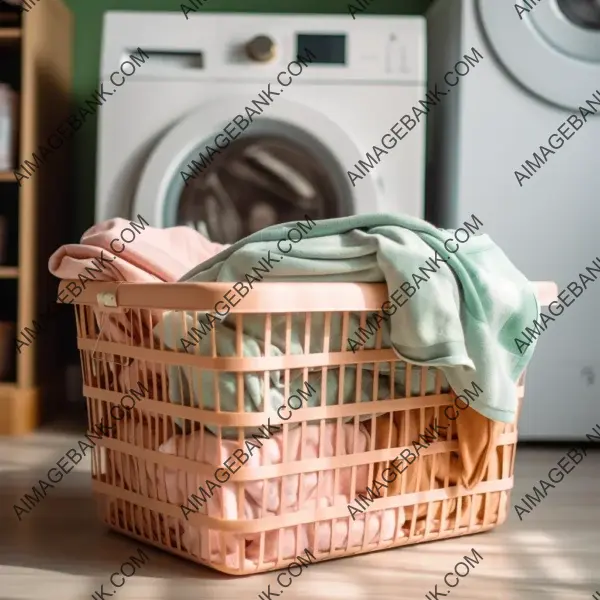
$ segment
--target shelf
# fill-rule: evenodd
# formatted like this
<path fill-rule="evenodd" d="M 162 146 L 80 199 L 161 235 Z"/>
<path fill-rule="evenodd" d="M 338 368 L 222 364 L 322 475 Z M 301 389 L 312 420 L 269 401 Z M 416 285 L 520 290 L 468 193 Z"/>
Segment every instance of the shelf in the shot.
<path fill-rule="evenodd" d="M 18 278 L 19 271 L 18 267 L 6 266 L 0 266 L 0 279 L 5 279 Z"/>
<path fill-rule="evenodd" d="M 0 42 L 4 40 L 16 40 L 21 38 L 21 28 L 17 27 L 0 27 Z"/>
<path fill-rule="evenodd" d="M 45 144 L 43 123 L 59 123 L 70 110 L 72 69 L 73 14 L 64 0 L 47 0 L 29 3 L 30 10 L 18 6 L 8 7 L 0 0 L 0 77 L 17 92 L 20 118 L 16 125 L 20 152 Z M 14 154 L 11 161 L 0 165 L 0 214 L 8 220 L 6 252 L 1 256 L 6 265 L 0 265 L 0 317 L 11 321 L 16 313 L 15 331 L 31 325 L 33 319 L 39 320 L 48 301 L 56 299 L 51 286 L 36 285 L 36 277 L 47 276 L 47 259 L 39 259 L 65 242 L 69 226 L 60 217 L 62 201 L 68 197 L 69 178 L 66 172 L 67 163 L 48 169 L 39 185 L 27 185 L 22 189 L 13 172 L 19 169 L 20 155 Z M 68 356 L 49 332 L 35 341 L 37 350 L 15 351 L 16 369 L 6 377 L 15 379 L 17 383 L 0 381 L 0 435 L 19 435 L 33 431 L 39 422 L 44 399 L 58 397 L 65 385 L 64 370 Z"/>
<path fill-rule="evenodd" d="M 0 25 L 11 24 L 19 24 L 19 13 L 10 11 L 8 12 L 0 12 Z M 18 10 L 18 7 L 15 7 L 15 10 Z"/>

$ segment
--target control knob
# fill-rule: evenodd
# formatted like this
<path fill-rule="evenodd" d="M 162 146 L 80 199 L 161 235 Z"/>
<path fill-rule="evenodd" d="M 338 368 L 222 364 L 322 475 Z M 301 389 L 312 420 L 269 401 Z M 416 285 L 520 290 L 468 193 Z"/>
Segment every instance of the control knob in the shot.
<path fill-rule="evenodd" d="M 263 35 L 259 35 L 250 40 L 245 47 L 246 52 L 249 58 L 257 62 L 267 62 L 273 58 L 275 54 L 275 43 L 270 37 Z"/>

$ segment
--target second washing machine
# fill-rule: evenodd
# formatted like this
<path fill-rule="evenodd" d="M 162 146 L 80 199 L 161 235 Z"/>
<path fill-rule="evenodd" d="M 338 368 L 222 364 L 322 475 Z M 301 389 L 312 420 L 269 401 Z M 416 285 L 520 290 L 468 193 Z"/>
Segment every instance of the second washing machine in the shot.
<path fill-rule="evenodd" d="M 484 224 L 483 228 L 530 280 L 552 280 L 562 289 L 580 277 L 595 262 L 600 263 L 598 246 L 600 170 L 597 164 L 597 144 L 600 137 L 600 3 L 578 0 L 546 0 L 518 11 L 515 4 L 498 0 L 438 0 L 428 12 L 429 74 L 431 82 L 454 84 L 454 79 L 443 79 L 461 57 L 475 48 L 482 56 L 475 71 L 462 77 L 428 121 L 428 213 L 437 225 L 453 228 L 475 213 Z M 527 372 L 527 395 L 519 422 L 519 438 L 527 440 L 584 440 L 590 424 L 600 419 L 600 339 L 596 313 L 600 284 L 591 283 L 577 299 L 567 289 L 558 296 L 567 307 L 560 315 L 555 305 L 552 320 L 539 327 L 532 324 L 532 336 L 526 332 L 522 339 L 537 339 L 536 354 Z M 514 342 L 514 352 L 518 355 L 521 346 Z"/>

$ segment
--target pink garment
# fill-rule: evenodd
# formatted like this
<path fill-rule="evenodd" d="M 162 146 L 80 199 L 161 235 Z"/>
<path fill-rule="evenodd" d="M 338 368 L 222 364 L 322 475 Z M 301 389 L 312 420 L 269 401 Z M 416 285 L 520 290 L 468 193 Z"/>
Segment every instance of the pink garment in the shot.
<path fill-rule="evenodd" d="M 61 279 L 78 279 L 79 273 L 91 279 L 103 281 L 152 282 L 175 282 L 191 269 L 219 252 L 227 246 L 209 241 L 193 228 L 180 226 L 161 229 L 145 225 L 143 230 L 132 230 L 137 234 L 131 243 L 126 244 L 122 252 L 117 255 L 111 248 L 110 244 L 114 241 L 113 246 L 118 250 L 124 245 L 119 236 L 123 229 L 132 229 L 129 221 L 121 218 L 115 218 L 93 226 L 82 235 L 80 244 L 69 244 L 61 246 L 49 258 L 49 269 L 52 274 Z M 86 272 L 85 268 L 98 269 L 93 259 L 99 259 L 103 250 L 105 258 L 102 273 Z"/>
<path fill-rule="evenodd" d="M 338 471 L 337 489 L 334 491 L 335 473 L 334 469 L 308 473 L 247 482 L 243 484 L 242 506 L 238 512 L 237 484 L 223 483 L 198 511 L 215 518 L 229 520 L 251 519 L 332 506 L 346 506 L 353 500 L 351 486 L 352 468 L 343 468 Z M 332 521 L 328 520 L 284 528 L 279 541 L 279 529 L 265 532 L 263 561 L 274 561 L 279 556 L 290 558 L 296 556 L 297 548 L 309 548 L 320 552 L 338 548 L 361 546 L 367 526 L 366 543 L 380 541 L 390 541 L 394 538 L 398 513 L 402 521 L 398 529 L 403 536 L 404 509 L 399 508 L 356 515 L 356 520 L 351 519 L 349 513 L 336 521 L 332 540 Z M 245 547 L 245 569 L 258 564 L 261 534 L 241 535 L 193 525 L 182 516 L 175 525 L 171 517 L 166 518 L 173 541 L 177 526 L 183 547 L 193 555 L 207 561 L 209 560 L 239 569 L 240 549 Z M 198 487 L 206 489 L 206 477 L 159 466 L 147 461 L 145 486 L 155 499 L 195 509 L 187 500 L 191 493 L 199 494 Z M 220 445 L 217 437 L 206 431 L 204 437 L 204 448 L 200 446 L 199 431 L 193 435 L 177 434 L 159 447 L 158 451 L 210 465 L 211 474 L 240 446 L 235 440 L 222 440 Z M 367 451 L 369 447 L 369 435 L 362 425 L 354 445 L 354 424 L 345 424 L 340 428 L 341 440 L 336 454 L 336 423 L 329 423 L 324 426 L 324 440 L 321 458 Z M 287 434 L 287 462 L 319 458 L 320 425 L 308 425 L 302 439 L 302 428 L 290 429 Z M 265 440 L 244 465 L 239 469 L 251 469 L 258 466 L 282 464 L 283 455 L 283 432 Z M 142 467 L 133 466 L 137 459 L 131 457 L 127 466 L 119 460 L 115 465 L 119 477 L 131 491 L 140 491 Z M 366 493 L 368 465 L 356 467 L 356 493 Z M 151 525 L 140 511 L 133 510 L 136 527 L 140 533 Z M 265 511 L 260 510 L 265 493 Z M 113 504 L 113 515 L 118 514 Z"/>
<path fill-rule="evenodd" d="M 192 228 L 182 226 L 160 229 L 145 225 L 143 230 L 132 228 L 131 222 L 121 218 L 116 218 L 93 226 L 82 235 L 81 244 L 67 244 L 57 249 L 49 259 L 49 271 L 60 279 L 79 279 L 80 285 L 84 287 L 91 281 L 123 281 L 132 283 L 155 282 L 175 282 L 190 270 L 222 250 L 227 246 L 212 242 Z M 162 311 L 143 310 L 140 318 L 127 311 L 120 314 L 94 312 L 100 340 L 151 348 L 152 329 L 162 316 Z M 161 373 L 160 365 L 134 361 L 130 364 L 118 367 L 116 376 L 123 391 L 140 380 L 152 382 L 154 372 Z M 124 245 L 119 235 L 125 228 L 137 234 L 132 242 Z M 103 356 L 109 364 L 123 362 L 111 355 Z M 101 353 L 95 353 L 93 368 L 100 362 Z M 124 246 L 122 253 L 116 254 L 110 249 L 111 242 L 117 251 Z M 71 295 L 67 292 L 63 298 L 69 303 Z M 159 376 L 158 389 L 162 388 Z"/>
<path fill-rule="evenodd" d="M 182 530 L 177 519 L 155 514 L 137 505 L 124 501 L 117 502 L 106 497 L 101 497 L 101 502 L 105 502 L 110 522 L 126 530 L 134 530 L 137 534 L 168 546 L 176 546 L 176 529 Z M 112 453 L 106 452 L 101 471 L 105 481 L 118 487 L 152 498 L 157 498 L 157 477 L 153 475 L 150 466 L 144 467 L 144 461 L 135 456 L 122 453 Z M 166 438 L 165 434 L 167 430 L 162 419 L 155 422 L 153 428 L 136 418 L 127 418 L 121 421 L 112 420 L 105 414 L 105 421 L 116 428 L 109 436 L 149 450 L 157 450 Z"/>

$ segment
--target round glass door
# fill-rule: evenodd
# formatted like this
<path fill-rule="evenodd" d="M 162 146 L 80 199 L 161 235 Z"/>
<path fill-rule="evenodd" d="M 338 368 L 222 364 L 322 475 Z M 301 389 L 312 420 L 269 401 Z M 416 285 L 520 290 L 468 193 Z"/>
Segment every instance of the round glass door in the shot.
<path fill-rule="evenodd" d="M 585 29 L 600 31 L 600 0 L 557 0 L 558 6 L 565 16 L 574 24 Z"/>
<path fill-rule="evenodd" d="M 365 178 L 357 188 L 352 187 L 346 174 L 347 166 L 354 163 L 359 152 L 358 146 L 351 136 L 336 123 L 318 111 L 308 106 L 283 100 L 269 108 L 269 116 L 259 117 L 244 131 L 233 137 L 231 143 L 216 153 L 213 141 L 225 128 L 239 109 L 241 98 L 233 97 L 209 102 L 179 121 L 158 140 L 144 165 L 135 193 L 133 205 L 134 214 L 148 215 L 154 225 L 161 227 L 184 225 L 194 227 L 212 240 L 221 243 L 232 243 L 269 225 L 308 218 L 312 220 L 332 218 L 377 211 L 378 195 L 374 178 Z M 209 154 L 207 146 L 213 149 Z"/>
<path fill-rule="evenodd" d="M 336 199 L 337 193 L 323 163 L 304 149 L 285 139 L 271 136 L 243 138 L 234 142 L 223 155 L 216 156 L 208 167 L 187 182 L 176 202 L 176 224 L 192 226 L 215 242 L 232 243 L 250 234 L 273 224 L 296 220 L 303 220 L 307 214 L 312 220 L 341 216 L 340 204 Z"/>

